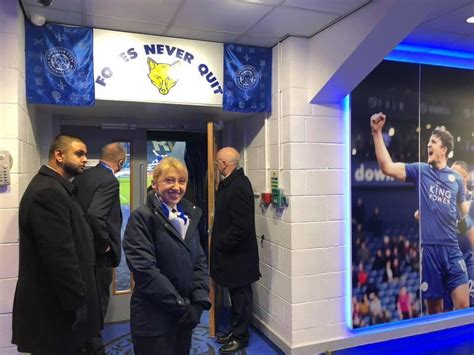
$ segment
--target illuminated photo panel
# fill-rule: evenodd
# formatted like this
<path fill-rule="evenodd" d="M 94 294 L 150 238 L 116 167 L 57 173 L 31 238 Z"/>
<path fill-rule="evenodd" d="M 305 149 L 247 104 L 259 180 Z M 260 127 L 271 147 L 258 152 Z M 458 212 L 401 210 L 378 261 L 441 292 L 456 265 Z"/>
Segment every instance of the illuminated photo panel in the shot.
<path fill-rule="evenodd" d="M 394 61 L 384 61 L 351 93 L 351 209 L 352 328 L 361 328 L 431 315 L 474 306 L 474 292 L 472 284 L 474 277 L 474 230 L 473 226 L 474 209 L 468 206 L 472 198 L 471 188 L 474 166 L 474 70 Z M 375 116 L 371 126 L 371 116 L 378 113 L 384 114 Z"/>

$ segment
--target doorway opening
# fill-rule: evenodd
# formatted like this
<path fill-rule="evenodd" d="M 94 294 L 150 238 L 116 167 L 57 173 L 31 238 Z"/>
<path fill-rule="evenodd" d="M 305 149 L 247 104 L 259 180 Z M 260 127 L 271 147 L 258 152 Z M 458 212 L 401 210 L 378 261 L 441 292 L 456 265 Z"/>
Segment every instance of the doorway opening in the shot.
<path fill-rule="evenodd" d="M 120 183 L 121 204 L 123 217 L 122 239 L 130 212 L 146 202 L 147 189 L 150 185 L 153 168 L 164 156 L 173 156 L 184 161 L 189 172 L 189 182 L 185 197 L 202 209 L 203 215 L 198 226 L 202 244 L 207 256 L 208 248 L 208 204 L 207 171 L 208 167 L 207 150 L 207 132 L 197 131 L 188 132 L 180 131 L 168 131 L 152 130 L 145 128 L 123 129 L 107 129 L 101 126 L 84 126 L 62 124 L 60 130 L 62 134 L 68 134 L 81 137 L 87 144 L 89 165 L 94 166 L 99 162 L 101 148 L 109 142 L 122 142 L 127 149 L 127 164 L 117 177 Z M 133 281 L 122 249 L 122 259 L 120 265 L 115 269 L 108 311 L 105 319 L 106 323 L 130 320 L 129 305 Z"/>
<path fill-rule="evenodd" d="M 196 132 L 181 132 L 147 131 L 147 151 L 146 155 L 147 159 L 147 190 L 151 189 L 151 184 L 152 172 L 154 168 L 164 157 L 169 156 L 182 160 L 186 165 L 189 176 L 187 189 L 184 197 L 202 209 L 203 213 L 201 220 L 198 226 L 201 240 L 201 244 L 207 255 L 208 246 L 208 210 L 207 187 L 207 138 L 206 133 Z"/>

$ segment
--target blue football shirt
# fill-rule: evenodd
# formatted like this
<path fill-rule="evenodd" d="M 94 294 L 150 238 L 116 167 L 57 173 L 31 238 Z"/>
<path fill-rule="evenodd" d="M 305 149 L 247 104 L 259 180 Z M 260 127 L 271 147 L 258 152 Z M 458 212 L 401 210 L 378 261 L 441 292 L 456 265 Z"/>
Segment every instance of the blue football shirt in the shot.
<path fill-rule="evenodd" d="M 458 236 L 458 241 L 460 249 L 464 256 L 465 257 L 473 253 L 473 248 L 469 239 L 466 234 L 459 234 L 458 232 L 457 238 Z M 466 217 L 467 219 L 468 229 L 472 228 L 472 221 L 474 218 L 474 208 L 472 208 L 473 204 L 471 202 L 471 207 Z M 471 193 L 467 192 L 466 193 L 466 201 L 470 201 L 472 197 Z M 458 218 L 461 218 L 460 213 L 458 210 Z"/>
<path fill-rule="evenodd" d="M 457 204 L 465 200 L 465 191 L 461 176 L 455 171 L 448 167 L 441 169 L 437 169 L 426 163 L 414 163 L 405 165 L 406 173 L 406 181 L 414 182 L 418 189 L 420 198 L 421 240 L 421 244 L 443 245 L 458 246 L 457 233 Z"/>

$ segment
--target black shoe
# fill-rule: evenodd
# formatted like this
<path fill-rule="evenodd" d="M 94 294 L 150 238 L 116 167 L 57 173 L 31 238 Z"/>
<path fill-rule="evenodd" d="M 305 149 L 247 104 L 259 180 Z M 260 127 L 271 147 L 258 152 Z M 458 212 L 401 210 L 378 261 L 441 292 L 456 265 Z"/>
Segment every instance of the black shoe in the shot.
<path fill-rule="evenodd" d="M 228 332 L 230 333 L 225 333 L 222 335 L 218 335 L 216 339 L 217 343 L 223 344 L 227 344 L 232 338 L 232 332 Z"/>
<path fill-rule="evenodd" d="M 233 353 L 243 349 L 247 347 L 249 342 L 239 341 L 235 339 L 231 339 L 228 343 L 224 345 L 219 349 L 220 353 Z"/>

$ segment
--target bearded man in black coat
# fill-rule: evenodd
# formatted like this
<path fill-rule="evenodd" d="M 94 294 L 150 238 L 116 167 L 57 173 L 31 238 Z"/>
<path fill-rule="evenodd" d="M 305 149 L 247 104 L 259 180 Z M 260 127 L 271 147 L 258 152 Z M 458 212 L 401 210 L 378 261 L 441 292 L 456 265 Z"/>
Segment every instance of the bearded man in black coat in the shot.
<path fill-rule="evenodd" d="M 260 278 L 258 250 L 255 227 L 255 209 L 253 191 L 250 181 L 244 174 L 243 169 L 239 167 L 240 156 L 236 149 L 229 147 L 224 147 L 217 154 L 217 165 L 219 172 L 224 178 L 219 184 L 215 205 L 215 215 L 212 235 L 210 255 L 210 275 L 218 285 L 228 288 L 231 300 L 232 310 L 231 332 L 217 337 L 217 341 L 224 344 L 220 349 L 220 353 L 230 353 L 235 352 L 248 346 L 249 336 L 248 328 L 250 324 L 252 311 L 252 293 L 251 284 Z"/>
<path fill-rule="evenodd" d="M 87 340 L 100 330 L 102 322 L 94 268 L 94 248 L 92 234 L 85 215 L 76 196 L 76 187 L 68 180 L 84 171 L 87 151 L 85 143 L 77 137 L 60 135 L 55 138 L 50 148 L 48 165 L 41 167 L 38 173 L 31 181 L 22 198 L 19 209 L 20 254 L 19 259 L 19 273 L 13 308 L 13 343 L 17 345 L 19 351 L 31 353 L 35 355 L 74 355 L 90 351 L 84 349 Z"/>

